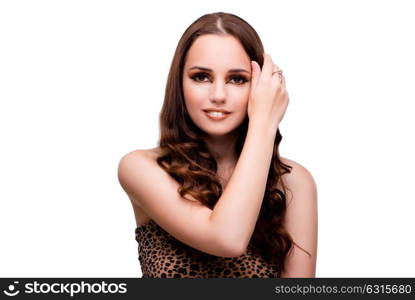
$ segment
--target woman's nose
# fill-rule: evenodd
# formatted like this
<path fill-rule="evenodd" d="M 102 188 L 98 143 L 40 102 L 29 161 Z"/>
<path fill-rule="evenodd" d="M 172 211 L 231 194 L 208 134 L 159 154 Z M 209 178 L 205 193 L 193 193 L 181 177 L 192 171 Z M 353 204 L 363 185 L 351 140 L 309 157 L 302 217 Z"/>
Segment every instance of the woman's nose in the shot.
<path fill-rule="evenodd" d="M 226 84 L 221 82 L 216 81 L 215 83 L 211 85 L 210 98 L 211 102 L 218 102 L 220 103 L 225 102 L 226 98 Z"/>

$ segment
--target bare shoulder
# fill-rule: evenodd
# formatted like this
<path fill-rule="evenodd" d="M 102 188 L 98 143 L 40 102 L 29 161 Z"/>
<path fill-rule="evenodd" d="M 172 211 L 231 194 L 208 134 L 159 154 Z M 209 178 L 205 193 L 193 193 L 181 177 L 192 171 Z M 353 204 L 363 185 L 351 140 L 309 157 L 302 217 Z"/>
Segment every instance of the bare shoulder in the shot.
<path fill-rule="evenodd" d="M 311 173 L 306 167 L 299 163 L 293 160 L 287 158 L 281 157 L 280 158 L 283 163 L 288 165 L 292 167 L 291 172 L 284 175 L 286 179 L 292 182 L 293 181 L 310 181 L 310 180 L 314 181 L 313 177 Z"/>
<path fill-rule="evenodd" d="M 157 164 L 156 160 L 160 152 L 159 148 L 153 148 L 151 149 L 140 149 L 129 152 L 121 158 L 118 167 L 118 176 L 119 182 L 132 204 L 134 210 L 136 225 L 140 226 L 150 221 L 151 217 L 141 208 L 140 201 L 137 194 L 135 196 L 130 186 L 137 184 L 135 173 L 139 171 L 139 174 L 150 174 L 160 167 Z"/>
<path fill-rule="evenodd" d="M 311 173 L 306 167 L 299 163 L 293 160 L 284 157 L 280 157 L 281 162 L 288 165 L 292 167 L 290 173 L 287 173 L 282 176 L 282 179 L 287 188 L 294 194 L 302 191 L 315 192 L 317 188 L 314 178 Z"/>
<path fill-rule="evenodd" d="M 161 152 L 159 147 L 155 147 L 157 148 L 143 149 L 139 149 L 131 151 L 124 155 L 121 159 L 121 161 L 129 160 L 142 159 L 148 159 L 155 162 L 157 158 L 160 154 Z"/>
<path fill-rule="evenodd" d="M 140 170 L 140 173 L 145 174 L 152 171 L 154 169 L 158 169 L 160 168 L 157 163 L 156 160 L 160 153 L 159 147 L 148 149 L 139 149 L 126 153 L 120 160 L 118 167 L 118 177 L 121 185 L 130 197 L 131 199 L 131 195 L 128 192 L 127 184 L 129 180 L 130 174 L 133 171 Z"/>
<path fill-rule="evenodd" d="M 284 179 L 292 193 L 292 197 L 288 197 L 287 208 L 284 223 L 285 228 L 292 238 L 295 243 L 293 249 L 287 257 L 285 270 L 280 277 L 300 277 L 302 278 L 315 277 L 317 250 L 318 220 L 317 189 L 314 179 L 309 170 L 299 163 L 289 159 L 281 158 L 282 162 L 293 167 L 290 174 L 284 174 Z"/>
<path fill-rule="evenodd" d="M 228 257 L 235 257 L 240 255 L 240 250 L 239 245 L 232 245 L 222 229 L 216 226 L 211 225 L 210 217 L 213 210 L 192 198 L 189 194 L 184 197 L 178 192 L 179 184 L 170 175 L 157 164 L 156 159 L 159 153 L 159 149 L 155 148 L 144 150 L 136 150 L 128 153 L 121 158 L 118 170 L 118 175 L 120 183 L 131 200 L 133 204 L 137 226 L 144 224 L 151 219 L 168 233 L 180 241 L 194 248 L 212 255 Z"/>

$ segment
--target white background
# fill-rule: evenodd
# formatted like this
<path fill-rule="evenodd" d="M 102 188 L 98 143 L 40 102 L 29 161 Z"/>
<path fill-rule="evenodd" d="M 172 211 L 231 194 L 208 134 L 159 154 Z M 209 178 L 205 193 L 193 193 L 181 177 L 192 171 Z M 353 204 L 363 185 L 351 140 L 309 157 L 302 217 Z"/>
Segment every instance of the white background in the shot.
<path fill-rule="evenodd" d="M 162 103 L 167 75 L 177 42 L 186 28 L 202 14 L 219 11 L 234 13 L 249 22 L 260 35 L 267 51 L 284 71 L 291 102 L 280 127 L 282 135 L 281 155 L 299 162 L 312 173 L 318 185 L 319 207 L 319 233 L 317 277 L 415 277 L 414 204 L 414 144 L 415 60 L 413 2 L 409 1 L 221 1 L 204 2 L 148 1 L 0 1 L 0 120 L 1 136 L 0 159 L 0 276 L 67 276 L 141 277 L 136 243 L 134 236 L 135 223 L 132 207 L 117 180 L 117 168 L 120 157 L 133 150 L 155 147 L 158 139 L 158 115 Z"/>

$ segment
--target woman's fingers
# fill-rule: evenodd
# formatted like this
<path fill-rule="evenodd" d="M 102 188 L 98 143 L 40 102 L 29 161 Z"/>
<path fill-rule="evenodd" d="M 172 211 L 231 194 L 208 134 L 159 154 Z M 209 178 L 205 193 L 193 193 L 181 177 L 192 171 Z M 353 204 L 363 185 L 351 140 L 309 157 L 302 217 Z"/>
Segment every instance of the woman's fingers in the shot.
<path fill-rule="evenodd" d="M 262 70 L 256 61 L 251 62 L 252 71 L 251 76 L 251 91 L 248 104 L 248 116 L 251 121 L 259 120 L 267 122 L 274 128 L 277 128 L 279 123 L 283 117 L 288 104 L 288 95 L 285 88 L 285 79 L 281 69 L 275 64 L 273 62 L 270 55 L 264 53 L 264 60 Z"/>
<path fill-rule="evenodd" d="M 273 64 L 272 77 L 275 78 L 276 83 L 282 86 L 284 86 L 285 79 L 283 73 L 283 71 L 275 64 Z"/>
<path fill-rule="evenodd" d="M 252 72 L 251 79 L 251 83 L 250 90 L 251 88 L 251 93 L 253 92 L 257 84 L 260 73 L 260 68 L 259 64 L 255 61 L 251 61 Z"/>
<path fill-rule="evenodd" d="M 282 71 L 277 65 L 273 63 L 271 56 L 265 53 L 264 54 L 264 62 L 261 74 L 261 77 L 270 78 L 270 77 L 274 79 L 276 84 L 282 85 L 284 76 L 282 75 Z"/>
<path fill-rule="evenodd" d="M 271 57 L 267 54 L 265 53 L 263 54 L 264 58 L 264 62 L 262 67 L 261 78 L 269 78 L 272 76 L 272 72 L 273 64 Z"/>

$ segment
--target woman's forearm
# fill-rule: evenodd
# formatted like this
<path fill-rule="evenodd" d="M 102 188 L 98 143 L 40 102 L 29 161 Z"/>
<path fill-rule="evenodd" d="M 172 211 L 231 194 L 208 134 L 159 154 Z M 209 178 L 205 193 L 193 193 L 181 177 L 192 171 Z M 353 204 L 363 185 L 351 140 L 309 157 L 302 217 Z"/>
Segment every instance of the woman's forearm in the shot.
<path fill-rule="evenodd" d="M 276 127 L 261 121 L 256 122 L 250 122 L 244 145 L 241 153 L 232 175 L 226 187 L 214 208 L 210 218 L 213 225 L 218 231 L 223 242 L 237 252 L 243 252 L 248 244 L 256 224 L 264 195 L 268 175 L 273 152 L 273 147 L 276 134 Z"/>

